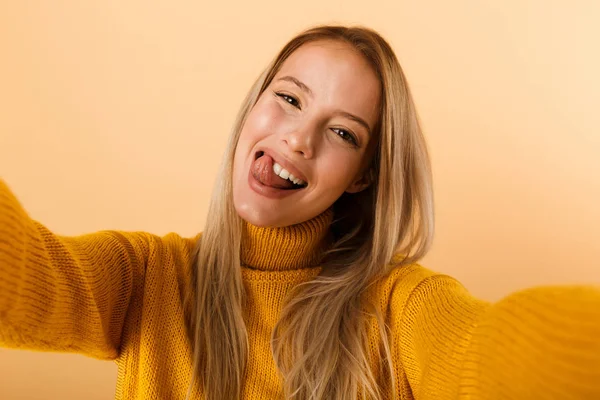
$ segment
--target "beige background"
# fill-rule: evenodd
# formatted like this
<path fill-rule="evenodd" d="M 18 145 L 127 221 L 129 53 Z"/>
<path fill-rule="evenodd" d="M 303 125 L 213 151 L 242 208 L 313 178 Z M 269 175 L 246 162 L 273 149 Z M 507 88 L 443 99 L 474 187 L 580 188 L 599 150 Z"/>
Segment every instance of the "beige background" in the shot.
<path fill-rule="evenodd" d="M 393 44 L 412 87 L 432 153 L 437 211 L 437 233 L 433 249 L 422 264 L 457 277 L 476 295 L 493 301 L 519 288 L 540 284 L 600 282 L 600 111 L 600 50 L 600 3 L 593 1 L 512 0 L 508 1 L 457 0 L 385 1 L 337 0 L 205 2 L 201 1 L 8 1 L 0 2 L 0 172 L 32 215 L 58 233 L 75 234 L 103 229 L 147 230 L 161 235 L 172 230 L 188 236 L 202 229 L 213 180 L 235 112 L 251 82 L 280 46 L 299 30 L 320 22 L 362 23 L 377 29 Z M 0 349 L 0 399 L 112 399 L 114 392 L 116 365 L 78 355 L 26 352 Z"/>

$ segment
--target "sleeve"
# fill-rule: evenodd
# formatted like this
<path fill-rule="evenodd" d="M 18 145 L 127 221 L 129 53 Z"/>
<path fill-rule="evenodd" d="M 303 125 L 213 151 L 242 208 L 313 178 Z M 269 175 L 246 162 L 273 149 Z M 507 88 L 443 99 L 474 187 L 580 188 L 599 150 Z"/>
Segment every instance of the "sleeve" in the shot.
<path fill-rule="evenodd" d="M 135 283 L 145 272 L 145 252 L 148 234 L 105 231 L 73 237 L 60 236 L 53 233 L 40 223 L 30 218 L 4 182 L 0 178 L 0 346 L 11 348 L 48 351 L 81 353 L 99 359 L 112 360 L 118 356 L 121 337 L 129 305 L 132 299 Z"/>
<path fill-rule="evenodd" d="M 599 288 L 580 286 L 538 287 L 516 292 L 493 304 L 476 299 L 457 281 L 447 276 L 437 275 L 424 280 L 410 293 L 402 314 L 400 330 L 401 361 L 414 399 L 538 399 L 600 399 L 600 292 Z"/>

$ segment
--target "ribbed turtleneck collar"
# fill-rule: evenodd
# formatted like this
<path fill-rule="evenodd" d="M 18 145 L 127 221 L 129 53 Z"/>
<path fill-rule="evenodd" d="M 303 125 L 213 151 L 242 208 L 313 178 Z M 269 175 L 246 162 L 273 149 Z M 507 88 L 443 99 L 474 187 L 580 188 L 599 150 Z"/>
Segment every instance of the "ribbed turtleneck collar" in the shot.
<path fill-rule="evenodd" d="M 244 221 L 240 257 L 243 266 L 254 269 L 268 271 L 283 271 L 318 266 L 324 251 L 332 241 L 329 228 L 333 217 L 333 212 L 331 208 L 312 219 L 299 224 L 283 227 L 274 228 L 268 227 L 258 227 Z"/>

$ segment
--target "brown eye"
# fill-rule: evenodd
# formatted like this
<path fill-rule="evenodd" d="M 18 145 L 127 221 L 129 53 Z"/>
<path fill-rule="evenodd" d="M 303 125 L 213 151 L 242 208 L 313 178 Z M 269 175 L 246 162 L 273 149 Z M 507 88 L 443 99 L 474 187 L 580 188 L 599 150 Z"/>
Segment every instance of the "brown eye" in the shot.
<path fill-rule="evenodd" d="M 288 103 L 297 108 L 301 108 L 300 107 L 299 101 L 294 97 L 283 93 L 276 93 L 277 97 L 278 96 Z"/>
<path fill-rule="evenodd" d="M 353 135 L 347 131 L 343 129 L 337 128 L 332 128 L 332 132 L 333 130 L 339 137 L 355 146 L 357 146 L 357 142 Z"/>

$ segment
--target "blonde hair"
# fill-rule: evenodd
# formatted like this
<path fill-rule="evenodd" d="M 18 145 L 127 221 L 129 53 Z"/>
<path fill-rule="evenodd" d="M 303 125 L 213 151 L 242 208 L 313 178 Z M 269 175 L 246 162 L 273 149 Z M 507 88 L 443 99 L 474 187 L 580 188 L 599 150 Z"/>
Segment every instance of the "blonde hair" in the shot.
<path fill-rule="evenodd" d="M 351 45 L 369 61 L 381 82 L 382 92 L 380 116 L 374 140 L 378 141 L 368 170 L 373 182 L 366 190 L 356 194 L 344 194 L 334 205 L 334 223 L 330 226 L 336 240 L 322 262 L 322 271 L 316 278 L 294 288 L 272 333 L 271 347 L 276 365 L 281 375 L 286 399 L 334 399 L 383 398 L 382 389 L 369 365 L 374 362 L 387 373 L 389 389 L 396 395 L 389 333 L 376 304 L 365 304 L 362 295 L 368 286 L 395 267 L 415 262 L 424 256 L 431 245 L 434 229 L 432 181 L 428 152 L 405 76 L 391 47 L 378 33 L 366 27 L 318 26 L 304 31 L 287 43 L 254 84 L 244 100 L 234 125 L 215 190 L 212 197 L 205 229 L 195 248 L 192 287 L 189 299 L 192 309 L 190 323 L 194 353 L 193 376 L 188 396 L 196 380 L 201 381 L 207 399 L 240 399 L 247 359 L 248 339 L 243 314 L 245 302 L 240 263 L 242 222 L 234 207 L 232 192 L 233 159 L 241 130 L 250 111 L 289 55 L 305 43 L 321 40 L 337 40 Z M 369 314 L 376 317 L 382 342 L 381 360 L 371 360 L 366 338 L 365 320 Z"/>

